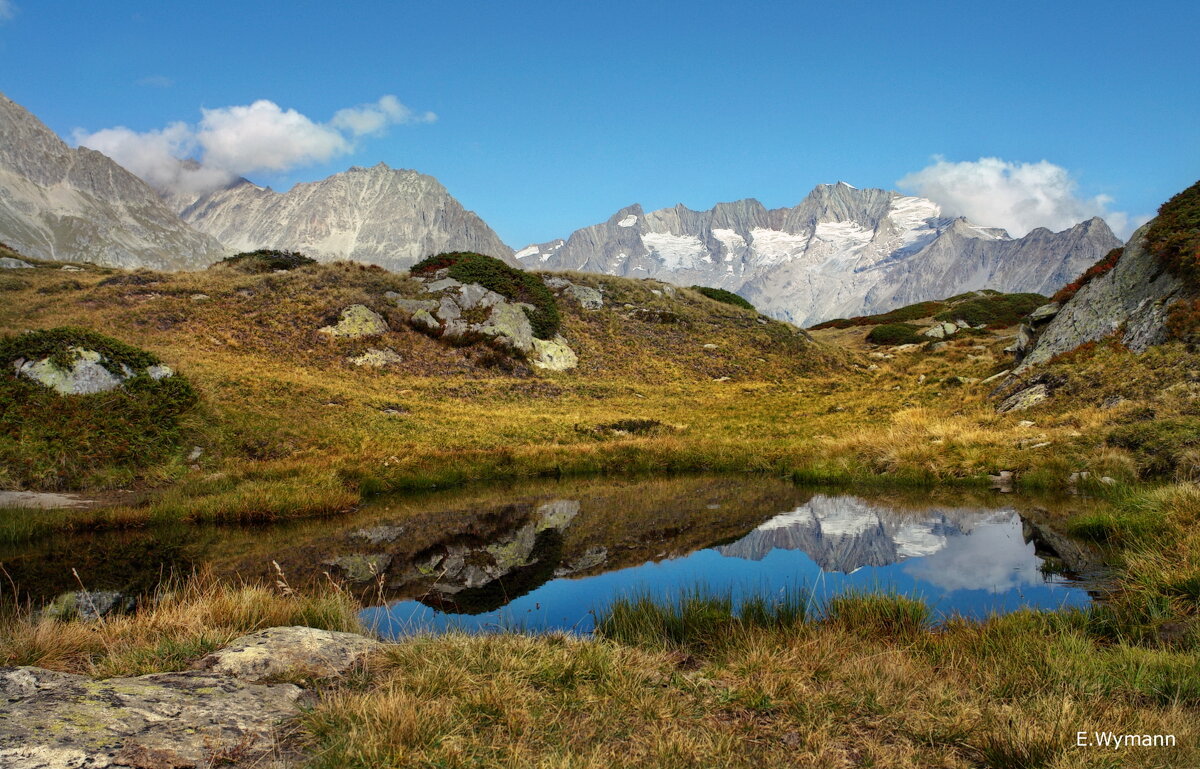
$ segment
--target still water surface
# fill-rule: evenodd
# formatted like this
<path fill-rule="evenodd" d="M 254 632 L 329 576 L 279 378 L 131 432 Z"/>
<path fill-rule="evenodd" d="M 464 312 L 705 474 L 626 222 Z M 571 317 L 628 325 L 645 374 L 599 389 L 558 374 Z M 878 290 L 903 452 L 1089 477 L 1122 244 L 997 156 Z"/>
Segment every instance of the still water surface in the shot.
<path fill-rule="evenodd" d="M 594 613 L 617 597 L 647 594 L 670 600 L 698 587 L 733 596 L 800 594 L 818 611 L 825 600 L 847 590 L 888 590 L 924 598 L 938 614 L 980 617 L 1021 608 L 1049 609 L 1086 606 L 1103 580 L 1086 548 L 1052 533 L 1045 520 L 1092 503 L 1085 500 L 1031 500 L 1007 495 L 930 492 L 883 495 L 807 489 L 767 478 L 692 477 L 545 482 L 378 499 L 349 517 L 261 528 L 193 527 L 56 538 L 0 552 L 0 561 L 24 596 L 38 602 L 77 587 L 71 569 L 76 569 L 88 589 L 146 593 L 166 575 L 203 571 L 220 580 L 276 581 L 275 563 L 294 588 L 332 579 L 363 601 L 363 621 L 387 637 L 452 628 L 479 631 L 513 628 L 586 632 L 593 627 Z"/>

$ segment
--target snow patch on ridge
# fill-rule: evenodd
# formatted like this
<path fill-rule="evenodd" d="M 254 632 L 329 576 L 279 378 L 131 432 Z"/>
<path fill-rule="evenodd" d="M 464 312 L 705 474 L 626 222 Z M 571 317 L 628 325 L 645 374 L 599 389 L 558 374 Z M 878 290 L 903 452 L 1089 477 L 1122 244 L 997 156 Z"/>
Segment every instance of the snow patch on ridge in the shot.
<path fill-rule="evenodd" d="M 628 215 L 616 224 L 621 227 L 629 227 L 634 225 L 637 221 L 638 217 L 635 215 Z"/>
<path fill-rule="evenodd" d="M 643 243 L 649 252 L 659 260 L 665 269 L 692 269 L 699 268 L 706 263 L 710 264 L 714 261 L 704 245 L 697 236 L 682 236 L 665 233 L 646 233 L 642 235 Z"/>
<path fill-rule="evenodd" d="M 540 250 L 538 245 L 531 245 L 515 253 L 515 258 L 520 259 L 524 259 L 533 256 L 538 255 Z"/>

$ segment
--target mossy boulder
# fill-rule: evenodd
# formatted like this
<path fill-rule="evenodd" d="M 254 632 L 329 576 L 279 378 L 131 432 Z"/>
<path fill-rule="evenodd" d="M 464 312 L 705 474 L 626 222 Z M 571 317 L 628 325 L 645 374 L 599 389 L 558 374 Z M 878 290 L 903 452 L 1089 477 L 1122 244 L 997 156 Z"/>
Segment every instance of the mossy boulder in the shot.
<path fill-rule="evenodd" d="M 448 279 L 463 284 L 477 284 L 498 294 L 515 303 L 530 305 L 526 310 L 533 336 L 542 339 L 552 339 L 561 326 L 561 316 L 554 296 L 541 279 L 532 274 L 510 266 L 498 259 L 471 252 L 451 252 L 429 257 L 411 267 L 411 274 L 418 277 Z M 436 283 L 428 287 L 434 291 Z"/>
<path fill-rule="evenodd" d="M 117 471 L 117 477 L 131 480 L 136 472 L 162 460 L 181 445 L 180 416 L 193 407 L 198 397 L 188 381 L 150 353 L 88 329 L 62 327 L 0 338 L 0 485 L 54 489 L 77 488 L 89 485 L 89 479 Z"/>
<path fill-rule="evenodd" d="M 340 315 L 339 321 L 335 324 L 321 328 L 319 332 L 333 337 L 348 338 L 358 338 L 382 335 L 390 329 L 383 317 L 364 305 L 356 304 L 345 308 Z"/>

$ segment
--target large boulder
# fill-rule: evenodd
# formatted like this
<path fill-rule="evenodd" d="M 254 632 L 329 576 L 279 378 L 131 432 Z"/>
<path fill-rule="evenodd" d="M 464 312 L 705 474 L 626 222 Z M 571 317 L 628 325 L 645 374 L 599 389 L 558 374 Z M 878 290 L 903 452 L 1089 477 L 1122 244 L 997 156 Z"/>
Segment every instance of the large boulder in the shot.
<path fill-rule="evenodd" d="M 33 266 L 19 259 L 8 257 L 4 257 L 0 259 L 0 269 L 10 269 L 31 268 Z"/>
<path fill-rule="evenodd" d="M 209 673 L 234 677 L 245 681 L 260 682 L 298 676 L 326 677 L 344 675 L 363 662 L 366 656 L 382 646 L 379 642 L 356 634 L 296 626 L 271 628 L 235 639 L 226 647 L 204 657 L 194 665 L 194 669 Z"/>
<path fill-rule="evenodd" d="M 1091 342 L 1113 336 L 1136 353 L 1167 340 L 1168 334 L 1166 323 L 1170 305 L 1188 293 L 1182 281 L 1164 268 L 1157 257 L 1147 249 L 1146 236 L 1152 222 L 1136 231 L 1113 268 L 1086 283 L 1065 303 L 1039 333 L 1018 367 L 1018 372 Z"/>
<path fill-rule="evenodd" d="M 298 715 L 302 689 L 290 684 L 254 685 L 232 677 L 197 673 L 170 673 L 102 680 L 28 667 L 0 668 L 0 764 L 7 769 L 186 769 L 220 765 L 239 767 L 282 767 L 279 725 Z"/>
<path fill-rule="evenodd" d="M 534 350 L 532 326 L 526 313 L 521 306 L 505 302 L 493 307 L 489 316 L 485 322 L 477 327 L 478 332 L 488 336 L 497 338 L 514 349 L 527 353 Z"/>
<path fill-rule="evenodd" d="M 530 360 L 534 366 L 542 369 L 554 371 L 563 371 L 576 367 L 578 363 L 578 355 L 566 344 L 566 340 L 559 334 L 552 340 L 533 339 L 534 357 Z"/>
<path fill-rule="evenodd" d="M 320 328 L 319 332 L 333 337 L 346 338 L 358 338 L 382 335 L 390 329 L 382 316 L 362 304 L 354 304 L 344 309 L 337 324 Z"/>

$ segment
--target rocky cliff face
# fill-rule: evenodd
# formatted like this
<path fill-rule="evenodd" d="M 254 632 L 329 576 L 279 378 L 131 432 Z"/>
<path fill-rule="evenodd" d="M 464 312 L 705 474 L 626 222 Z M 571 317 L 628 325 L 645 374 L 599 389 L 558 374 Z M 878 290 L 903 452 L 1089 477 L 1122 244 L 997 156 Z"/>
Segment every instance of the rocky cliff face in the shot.
<path fill-rule="evenodd" d="M 101 153 L 85 148 L 71 148 L 26 110 L 0 94 L 0 235 L 0 239 L 20 252 L 35 257 L 68 261 L 88 261 L 107 266 L 177 269 L 205 267 L 225 254 L 219 242 L 188 227 L 144 182 Z"/>
<path fill-rule="evenodd" d="M 632 277 L 652 277 L 679 284 L 700 284 L 736 291 L 763 312 L 804 326 L 835 317 L 877 313 L 915 302 L 985 288 L 1011 292 L 1052 293 L 1119 243 L 1102 219 L 1094 219 L 1057 234 L 1040 228 L 1017 240 L 1002 230 L 943 216 L 936 203 L 879 189 L 862 190 L 840 183 L 818 186 L 797 207 L 769 210 L 753 199 L 720 204 L 707 211 L 693 211 L 681 206 L 647 213 L 637 204 L 621 210 L 606 222 L 577 231 L 567 239 L 526 247 L 515 255 L 529 268 L 580 270 Z"/>
<path fill-rule="evenodd" d="M 435 178 L 409 170 L 392 169 L 382 163 L 370 168 L 355 167 L 317 182 L 299 184 L 284 194 L 245 181 L 205 195 L 181 213 L 190 225 L 239 251 L 267 248 L 298 250 L 322 261 L 345 259 L 379 265 L 392 270 L 404 270 L 428 255 L 449 251 L 473 251 L 514 263 L 512 251 L 475 213 L 465 210 Z"/>
<path fill-rule="evenodd" d="M 1152 221 L 1135 232 L 1112 270 L 1095 278 L 1083 286 L 1062 307 L 1054 318 L 1038 332 L 1030 350 L 1021 361 L 1020 370 L 1045 362 L 1057 355 L 1073 350 L 1086 343 L 1116 335 L 1123 344 L 1138 353 L 1167 340 L 1166 320 L 1170 306 L 1187 293 L 1182 281 L 1165 270 L 1157 257 L 1148 250 L 1145 237 Z"/>

